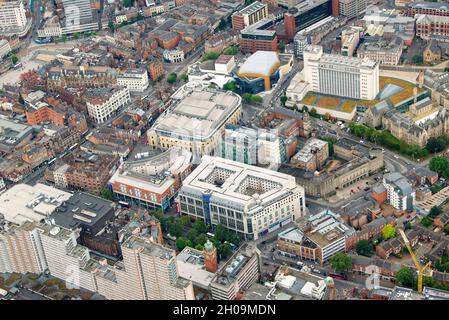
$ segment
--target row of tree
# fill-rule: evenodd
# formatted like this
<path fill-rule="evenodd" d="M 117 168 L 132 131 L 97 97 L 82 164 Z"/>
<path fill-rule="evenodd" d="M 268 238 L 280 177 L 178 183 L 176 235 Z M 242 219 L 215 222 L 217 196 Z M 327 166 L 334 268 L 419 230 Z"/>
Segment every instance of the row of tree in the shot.
<path fill-rule="evenodd" d="M 176 246 L 179 251 L 183 250 L 186 246 L 195 248 L 199 250 L 204 250 L 204 245 L 208 239 L 212 242 L 217 249 L 218 254 L 221 259 L 227 258 L 232 252 L 231 244 L 239 246 L 242 240 L 239 236 L 221 225 L 217 225 L 214 231 L 214 236 L 210 238 L 206 234 L 212 230 L 201 220 L 197 220 L 193 223 L 188 216 L 177 217 L 173 216 L 166 216 L 160 210 L 153 213 L 154 216 L 160 221 L 163 232 L 168 233 L 172 236 L 176 237 Z"/>
<path fill-rule="evenodd" d="M 387 148 L 392 150 L 397 151 L 414 159 L 419 159 L 427 157 L 429 155 L 429 151 L 420 147 L 419 145 L 413 144 L 409 144 L 403 140 L 399 139 L 393 135 L 389 131 L 383 130 L 379 130 L 359 124 L 352 122 L 348 126 L 352 133 L 357 136 L 365 139 L 372 142 L 377 143 Z"/>

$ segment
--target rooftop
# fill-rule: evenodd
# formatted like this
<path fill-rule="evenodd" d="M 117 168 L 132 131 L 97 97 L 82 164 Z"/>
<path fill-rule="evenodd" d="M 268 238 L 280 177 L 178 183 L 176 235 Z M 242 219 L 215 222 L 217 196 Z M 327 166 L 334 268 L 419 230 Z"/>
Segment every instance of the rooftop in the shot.
<path fill-rule="evenodd" d="M 165 113 L 161 115 L 153 126 L 153 128 L 158 134 L 170 136 L 173 132 L 177 132 L 180 138 L 201 140 L 206 139 L 215 133 L 241 105 L 241 97 L 229 91 L 212 91 L 206 88 L 200 89 L 195 88 L 185 94 L 178 92 L 179 98 L 175 92 L 172 104 Z"/>
<path fill-rule="evenodd" d="M 211 194 L 211 201 L 226 201 L 237 204 L 249 211 L 258 209 L 274 201 L 277 201 L 289 195 L 298 190 L 299 186 L 296 185 L 295 177 L 278 172 L 217 157 L 203 156 L 201 163 L 183 182 L 182 192 L 193 193 L 200 195 L 205 192 Z M 263 184 L 255 184 L 259 181 L 267 182 Z M 255 190 L 251 185 L 259 185 Z"/>
<path fill-rule="evenodd" d="M 115 207 L 113 202 L 85 193 L 77 193 L 65 201 L 51 214 L 50 218 L 53 219 L 55 224 L 68 229 L 73 229 L 81 226 L 85 226 L 89 228 L 92 228 L 97 231 L 105 226 L 106 222 L 114 217 Z"/>
<path fill-rule="evenodd" d="M 281 64 L 277 53 L 272 51 L 257 51 L 249 57 L 242 65 L 239 70 L 239 75 L 250 75 L 271 76 L 275 72 L 277 67 Z"/>
<path fill-rule="evenodd" d="M 0 195 L 0 213 L 4 215 L 5 219 L 10 222 L 17 224 L 21 224 L 27 221 L 38 222 L 54 212 L 57 207 L 70 198 L 73 194 L 42 184 L 36 184 L 34 187 L 26 184 L 17 184 L 12 187 Z"/>

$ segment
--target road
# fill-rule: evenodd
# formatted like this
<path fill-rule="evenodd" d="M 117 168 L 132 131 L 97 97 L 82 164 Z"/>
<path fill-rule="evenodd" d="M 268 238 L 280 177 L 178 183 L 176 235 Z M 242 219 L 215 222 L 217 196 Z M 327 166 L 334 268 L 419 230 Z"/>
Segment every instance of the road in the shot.
<path fill-rule="evenodd" d="M 26 288 L 24 288 L 19 290 L 21 291 L 15 295 L 13 299 L 16 300 L 52 300 L 40 294 L 34 292 Z"/>

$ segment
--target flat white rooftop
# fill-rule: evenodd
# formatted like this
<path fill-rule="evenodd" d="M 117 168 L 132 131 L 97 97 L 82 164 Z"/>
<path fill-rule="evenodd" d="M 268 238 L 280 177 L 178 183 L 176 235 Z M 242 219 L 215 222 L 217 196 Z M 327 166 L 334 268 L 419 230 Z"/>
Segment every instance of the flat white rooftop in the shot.
<path fill-rule="evenodd" d="M 17 184 L 0 195 L 0 213 L 4 215 L 5 219 L 10 222 L 15 223 L 20 225 L 26 221 L 38 222 L 50 214 L 64 201 L 68 200 L 73 194 L 42 184 L 36 184 L 34 187 L 26 184 Z"/>
<path fill-rule="evenodd" d="M 203 156 L 201 164 L 184 180 L 182 190 L 188 192 L 195 191 L 199 193 L 207 192 L 212 194 L 212 198 L 215 197 L 233 204 L 238 203 L 243 206 L 248 210 L 254 207 L 262 206 L 269 202 L 284 198 L 290 194 L 299 191 L 299 188 L 294 177 L 283 173 L 237 162 L 230 160 L 217 157 Z"/>
<path fill-rule="evenodd" d="M 158 132 L 168 134 L 175 132 L 195 137 L 201 139 L 211 135 L 226 122 L 226 121 L 241 105 L 241 97 L 229 91 L 212 91 L 205 89 L 194 88 L 193 90 L 178 100 L 170 107 L 168 111 L 159 117 L 153 128 Z"/>

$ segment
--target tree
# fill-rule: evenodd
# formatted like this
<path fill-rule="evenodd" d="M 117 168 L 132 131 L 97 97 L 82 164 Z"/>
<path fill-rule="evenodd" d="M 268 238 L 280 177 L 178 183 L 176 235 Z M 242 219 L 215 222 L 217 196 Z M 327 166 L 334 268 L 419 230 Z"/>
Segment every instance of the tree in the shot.
<path fill-rule="evenodd" d="M 108 26 L 111 31 L 114 32 L 115 28 L 115 26 L 112 20 L 111 19 L 108 23 Z"/>
<path fill-rule="evenodd" d="M 183 73 L 185 74 L 182 74 L 180 78 L 181 78 L 182 81 L 187 82 L 189 78 L 187 74 Z"/>
<path fill-rule="evenodd" d="M 437 172 L 438 174 L 444 178 L 449 178 L 449 163 L 448 158 L 440 156 L 436 156 L 438 157 L 433 157 L 430 162 L 429 165 L 430 170 Z"/>
<path fill-rule="evenodd" d="M 74 39 L 79 39 L 80 36 L 79 32 L 75 32 L 73 35 Z"/>
<path fill-rule="evenodd" d="M 444 150 L 447 144 L 445 143 L 444 139 L 436 138 L 430 138 L 427 143 L 426 145 L 426 149 L 430 152 L 435 153 L 440 152 Z"/>
<path fill-rule="evenodd" d="M 338 272 L 344 272 L 348 271 L 352 269 L 352 258 L 348 255 L 344 253 L 337 253 L 330 258 L 330 263 L 332 267 L 333 268 Z"/>
<path fill-rule="evenodd" d="M 435 218 L 437 216 L 442 213 L 442 209 L 438 206 L 433 206 L 430 211 L 429 213 L 429 217 Z"/>
<path fill-rule="evenodd" d="M 360 240 L 357 244 L 356 249 L 357 253 L 361 255 L 367 256 L 371 256 L 373 252 L 373 246 L 371 242 L 367 240 Z"/>
<path fill-rule="evenodd" d="M 204 246 L 200 244 L 197 244 L 195 247 L 196 250 L 203 251 L 204 250 Z"/>
<path fill-rule="evenodd" d="M 285 106 L 286 103 L 288 99 L 288 97 L 284 95 L 285 96 L 281 96 L 280 100 L 283 106 Z"/>
<path fill-rule="evenodd" d="M 421 54 L 417 54 L 413 56 L 412 59 L 413 64 L 422 64 L 423 62 L 423 55 Z"/>
<path fill-rule="evenodd" d="M 308 107 L 305 105 L 303 105 L 302 112 L 307 112 L 308 114 L 309 110 Z"/>
<path fill-rule="evenodd" d="M 252 102 L 250 103 L 259 104 L 263 102 L 263 98 L 257 95 L 251 95 L 250 101 Z"/>
<path fill-rule="evenodd" d="M 331 118 L 331 114 L 328 112 L 326 112 L 324 116 L 324 120 L 329 121 Z"/>
<path fill-rule="evenodd" d="M 221 259 L 225 259 L 232 254 L 232 250 L 230 246 L 230 244 L 226 243 L 222 244 L 218 247 L 218 252 L 221 258 Z"/>
<path fill-rule="evenodd" d="M 408 220 L 404 225 L 404 230 L 408 230 L 412 229 L 412 226 L 410 222 Z"/>
<path fill-rule="evenodd" d="M 444 233 L 447 235 L 449 235 L 449 224 L 448 224 L 446 225 L 445 225 L 444 229 Z"/>
<path fill-rule="evenodd" d="M 384 226 L 382 230 L 382 235 L 384 239 L 390 239 L 396 236 L 396 231 L 394 227 L 392 225 L 388 224 L 389 225 Z"/>
<path fill-rule="evenodd" d="M 113 192 L 110 190 L 106 188 L 101 191 L 101 197 L 107 200 L 108 200 L 112 201 L 113 199 Z"/>
<path fill-rule="evenodd" d="M 186 227 L 186 226 L 190 225 L 191 221 L 190 222 L 190 217 L 187 215 L 185 215 L 180 218 L 179 223 L 180 223 L 182 227 Z"/>
<path fill-rule="evenodd" d="M 228 81 L 225 85 L 224 83 L 223 89 L 226 90 L 234 92 L 238 91 L 237 90 L 237 85 L 235 81 L 229 80 L 231 81 Z"/>
<path fill-rule="evenodd" d="M 193 243 L 194 243 L 197 236 L 198 236 L 198 231 L 197 233 L 196 229 L 191 228 L 187 233 L 186 235 L 187 239 L 188 239 Z"/>
<path fill-rule="evenodd" d="M 431 224 L 433 224 L 431 219 L 428 217 L 424 217 L 420 222 L 421 225 L 427 228 L 431 226 L 433 225 Z"/>
<path fill-rule="evenodd" d="M 55 37 L 54 36 L 53 41 L 55 44 L 59 43 L 59 37 Z"/>
<path fill-rule="evenodd" d="M 235 55 L 239 53 L 239 49 L 236 47 L 234 46 L 230 46 L 232 47 L 229 47 L 225 49 L 224 48 L 223 54 L 228 55 Z"/>
<path fill-rule="evenodd" d="M 133 6 L 134 2 L 134 0 L 123 0 L 123 5 L 128 8 Z"/>
<path fill-rule="evenodd" d="M 219 224 L 216 226 L 215 233 L 215 239 L 219 241 L 220 242 L 226 241 L 227 239 L 227 233 L 228 231 L 223 225 Z"/>
<path fill-rule="evenodd" d="M 182 251 L 186 246 L 191 247 L 192 247 L 192 245 L 191 241 L 185 238 L 181 237 L 178 237 L 176 241 L 176 246 L 179 251 Z"/>
<path fill-rule="evenodd" d="M 396 277 L 396 281 L 397 281 L 399 285 L 404 286 L 412 286 L 412 285 L 414 281 L 414 275 L 411 269 L 407 267 L 403 267 L 397 272 Z"/>
<path fill-rule="evenodd" d="M 18 60 L 18 59 L 15 53 L 14 52 L 11 56 L 11 60 L 14 65 L 17 64 Z"/>
<path fill-rule="evenodd" d="M 195 245 L 204 245 L 207 241 L 207 236 L 204 234 L 200 234 L 193 240 L 195 241 L 193 241 Z"/>
<path fill-rule="evenodd" d="M 198 232 L 199 233 L 206 233 L 207 231 L 207 227 L 203 220 L 196 220 L 193 225 L 193 229 L 194 227 Z"/>
<path fill-rule="evenodd" d="M 253 96 L 249 93 L 244 93 L 242 96 L 243 99 L 248 103 L 252 102 L 251 101 L 251 97 Z"/>
<path fill-rule="evenodd" d="M 168 75 L 167 80 L 168 83 L 171 84 L 175 83 L 177 80 L 177 75 L 174 73 L 172 73 Z"/>
<path fill-rule="evenodd" d="M 178 237 L 181 235 L 182 231 L 182 226 L 178 223 L 171 223 L 169 226 L 169 232 L 171 236 Z"/>
<path fill-rule="evenodd" d="M 220 53 L 219 52 L 211 51 L 206 53 L 203 56 L 202 61 L 204 62 L 210 60 L 216 60 L 220 55 Z"/>
<path fill-rule="evenodd" d="M 310 111 L 310 115 L 315 116 L 317 114 L 317 110 L 314 108 L 313 107 Z"/>
<path fill-rule="evenodd" d="M 286 49 L 285 43 L 281 40 L 280 42 L 279 40 L 278 47 L 280 52 L 283 53 L 285 52 L 285 47 Z"/>

